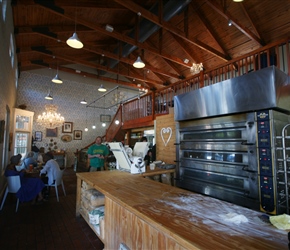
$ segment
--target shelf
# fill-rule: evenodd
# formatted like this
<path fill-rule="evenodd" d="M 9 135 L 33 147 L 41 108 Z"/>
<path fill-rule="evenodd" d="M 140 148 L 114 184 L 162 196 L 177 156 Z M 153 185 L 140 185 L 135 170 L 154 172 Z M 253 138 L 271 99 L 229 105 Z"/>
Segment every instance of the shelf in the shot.
<path fill-rule="evenodd" d="M 88 219 L 88 214 L 87 216 L 83 208 L 81 207 L 80 211 L 79 211 L 82 216 L 87 223 L 97 236 L 103 243 L 104 245 L 105 243 L 105 241 L 101 236 L 96 230 L 94 226 L 90 223 Z M 99 226 L 98 226 L 96 227 L 101 227 Z"/>

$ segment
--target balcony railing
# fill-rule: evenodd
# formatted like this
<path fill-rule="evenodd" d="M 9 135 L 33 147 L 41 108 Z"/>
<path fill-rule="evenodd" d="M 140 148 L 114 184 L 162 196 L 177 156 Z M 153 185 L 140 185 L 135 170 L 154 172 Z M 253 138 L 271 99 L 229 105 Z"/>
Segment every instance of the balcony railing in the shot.
<path fill-rule="evenodd" d="M 210 70 L 202 71 L 198 74 L 194 75 L 192 78 L 180 81 L 174 84 L 151 93 L 141 96 L 141 97 L 123 104 L 119 108 L 116 115 L 113 120 L 112 125 L 117 118 L 122 122 L 119 125 L 118 129 L 121 129 L 123 125 L 126 129 L 133 128 L 138 120 L 147 124 L 148 124 L 149 120 L 154 121 L 156 115 L 161 115 L 168 114 L 169 108 L 174 106 L 174 96 L 181 94 L 220 82 L 229 79 L 243 75 L 269 66 L 274 65 L 279 69 L 289 75 L 290 75 L 290 40 L 289 38 L 268 45 L 243 56 L 234 59 L 216 68 Z M 114 134 L 117 128 L 111 125 L 107 130 L 107 134 Z"/>

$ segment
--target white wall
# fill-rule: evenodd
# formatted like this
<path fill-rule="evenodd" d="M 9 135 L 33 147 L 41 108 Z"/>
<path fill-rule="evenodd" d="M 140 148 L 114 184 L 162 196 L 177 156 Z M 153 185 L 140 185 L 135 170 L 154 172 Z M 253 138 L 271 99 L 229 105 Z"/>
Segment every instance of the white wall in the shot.
<path fill-rule="evenodd" d="M 34 115 L 33 133 L 36 131 L 41 131 L 43 135 L 43 141 L 35 143 L 37 147 L 45 147 L 47 152 L 48 151 L 50 140 L 53 140 L 57 147 L 56 151 L 61 149 L 65 149 L 67 153 L 68 159 L 67 167 L 70 167 L 74 162 L 74 152 L 83 148 L 94 141 L 96 136 L 100 135 L 103 136 L 106 132 L 106 126 L 105 128 L 101 126 L 100 115 L 104 113 L 103 109 L 86 108 L 86 106 L 79 103 L 84 97 L 89 103 L 104 94 L 97 90 L 102 83 L 95 80 L 94 79 L 84 78 L 65 73 L 59 72 L 59 76 L 63 80 L 63 84 L 57 84 L 50 82 L 56 72 L 47 69 L 28 72 L 22 72 L 19 79 L 19 87 L 17 97 L 17 106 L 24 104 L 27 106 L 26 110 L 33 111 Z M 73 133 L 62 133 L 62 127 L 58 128 L 58 138 L 46 137 L 46 129 L 38 124 L 36 121 L 37 117 L 45 111 L 45 104 L 56 104 L 58 107 L 58 111 L 65 119 L 65 121 L 73 123 L 73 130 L 82 130 L 82 140 L 73 140 L 70 142 L 63 142 L 60 137 L 65 134 L 70 134 L 73 138 Z M 53 101 L 44 100 L 50 88 L 53 96 Z M 91 129 L 94 123 L 98 127 L 95 129 Z M 88 132 L 83 131 L 87 125 L 88 129 Z M 106 110 L 106 114 L 115 115 Z M 110 87 L 108 83 L 105 83 L 106 88 Z"/>
<path fill-rule="evenodd" d="M 12 131 L 12 122 L 13 114 L 12 116 L 13 109 L 15 105 L 16 99 L 16 93 L 17 71 L 17 60 L 15 56 L 16 53 L 13 50 L 15 47 L 13 32 L 14 32 L 12 12 L 10 1 L 1 1 L 0 4 L 0 59 L 1 57 L 0 66 L 0 121 L 5 119 L 5 124 L 10 124 L 9 128 L 5 130 L 5 133 L 8 137 L 11 130 Z M 3 190 L 5 180 L 3 176 L 5 167 L 8 163 L 8 143 L 5 150 L 4 143 L 0 143 L 0 194 Z M 7 114 L 6 110 L 11 110 L 11 117 L 7 119 Z M 11 58 L 13 59 L 13 63 L 11 63 Z"/>

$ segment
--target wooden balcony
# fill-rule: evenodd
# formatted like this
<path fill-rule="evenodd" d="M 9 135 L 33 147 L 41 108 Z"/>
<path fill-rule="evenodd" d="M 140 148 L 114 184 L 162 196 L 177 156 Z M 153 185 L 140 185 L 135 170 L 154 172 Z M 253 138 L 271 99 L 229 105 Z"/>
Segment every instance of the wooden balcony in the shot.
<path fill-rule="evenodd" d="M 279 69 L 289 75 L 290 75 L 290 39 L 288 38 L 268 45 L 253 52 L 232 60 L 224 64 L 217 68 L 211 69 L 206 69 L 200 73 L 195 75 L 189 79 L 182 80 L 175 84 L 165 87 L 160 90 L 146 94 L 140 97 L 120 105 L 115 116 L 106 133 L 106 140 L 109 141 L 122 139 L 126 131 L 134 128 L 145 127 L 154 125 L 154 121 L 157 115 L 161 115 L 168 114 L 170 107 L 174 107 L 174 96 L 178 95 L 201 88 L 229 79 L 256 71 L 269 66 L 274 65 Z M 116 119 L 121 123 L 115 124 Z"/>

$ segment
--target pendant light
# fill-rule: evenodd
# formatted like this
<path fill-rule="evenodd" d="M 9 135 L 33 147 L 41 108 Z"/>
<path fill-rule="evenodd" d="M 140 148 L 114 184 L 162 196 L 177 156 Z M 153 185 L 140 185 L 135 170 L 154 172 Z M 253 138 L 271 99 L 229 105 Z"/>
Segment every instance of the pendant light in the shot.
<path fill-rule="evenodd" d="M 84 130 L 86 133 L 88 131 L 87 122 L 87 110 L 86 113 L 86 126 Z"/>
<path fill-rule="evenodd" d="M 140 56 L 138 56 L 137 59 L 133 64 L 134 67 L 137 68 L 144 68 L 145 67 L 145 63 L 141 60 Z"/>
<path fill-rule="evenodd" d="M 80 102 L 80 103 L 86 105 L 87 104 L 87 100 L 86 102 L 85 98 L 81 101 Z"/>
<path fill-rule="evenodd" d="M 56 75 L 52 80 L 52 82 L 59 84 L 62 84 L 64 82 L 59 78 L 58 69 L 58 62 L 57 65 L 57 71 Z"/>
<path fill-rule="evenodd" d="M 103 113 L 105 113 L 104 117 L 106 117 L 106 101 L 105 96 L 107 95 L 104 95 L 104 106 L 105 112 Z M 106 127 L 106 124 L 104 120 L 102 123 L 102 127 Z"/>
<path fill-rule="evenodd" d="M 45 97 L 45 99 L 48 100 L 53 100 L 53 97 L 50 91 L 50 89 L 48 93 Z"/>
<path fill-rule="evenodd" d="M 106 92 L 107 90 L 103 85 L 102 83 L 101 85 L 98 89 L 98 91 L 102 92 Z"/>
<path fill-rule="evenodd" d="M 96 122 L 95 120 L 92 126 L 92 129 L 96 129 Z M 95 119 L 96 117 L 96 111 L 95 113 Z M 94 108 L 96 110 L 95 106 Z M 95 105 L 95 101 L 94 104 Z"/>
<path fill-rule="evenodd" d="M 76 49 L 80 49 L 83 48 L 83 44 L 78 37 L 77 33 L 76 32 L 76 24 L 77 12 L 77 8 L 76 6 L 75 19 L 75 32 L 73 34 L 66 42 L 69 46 Z"/>

